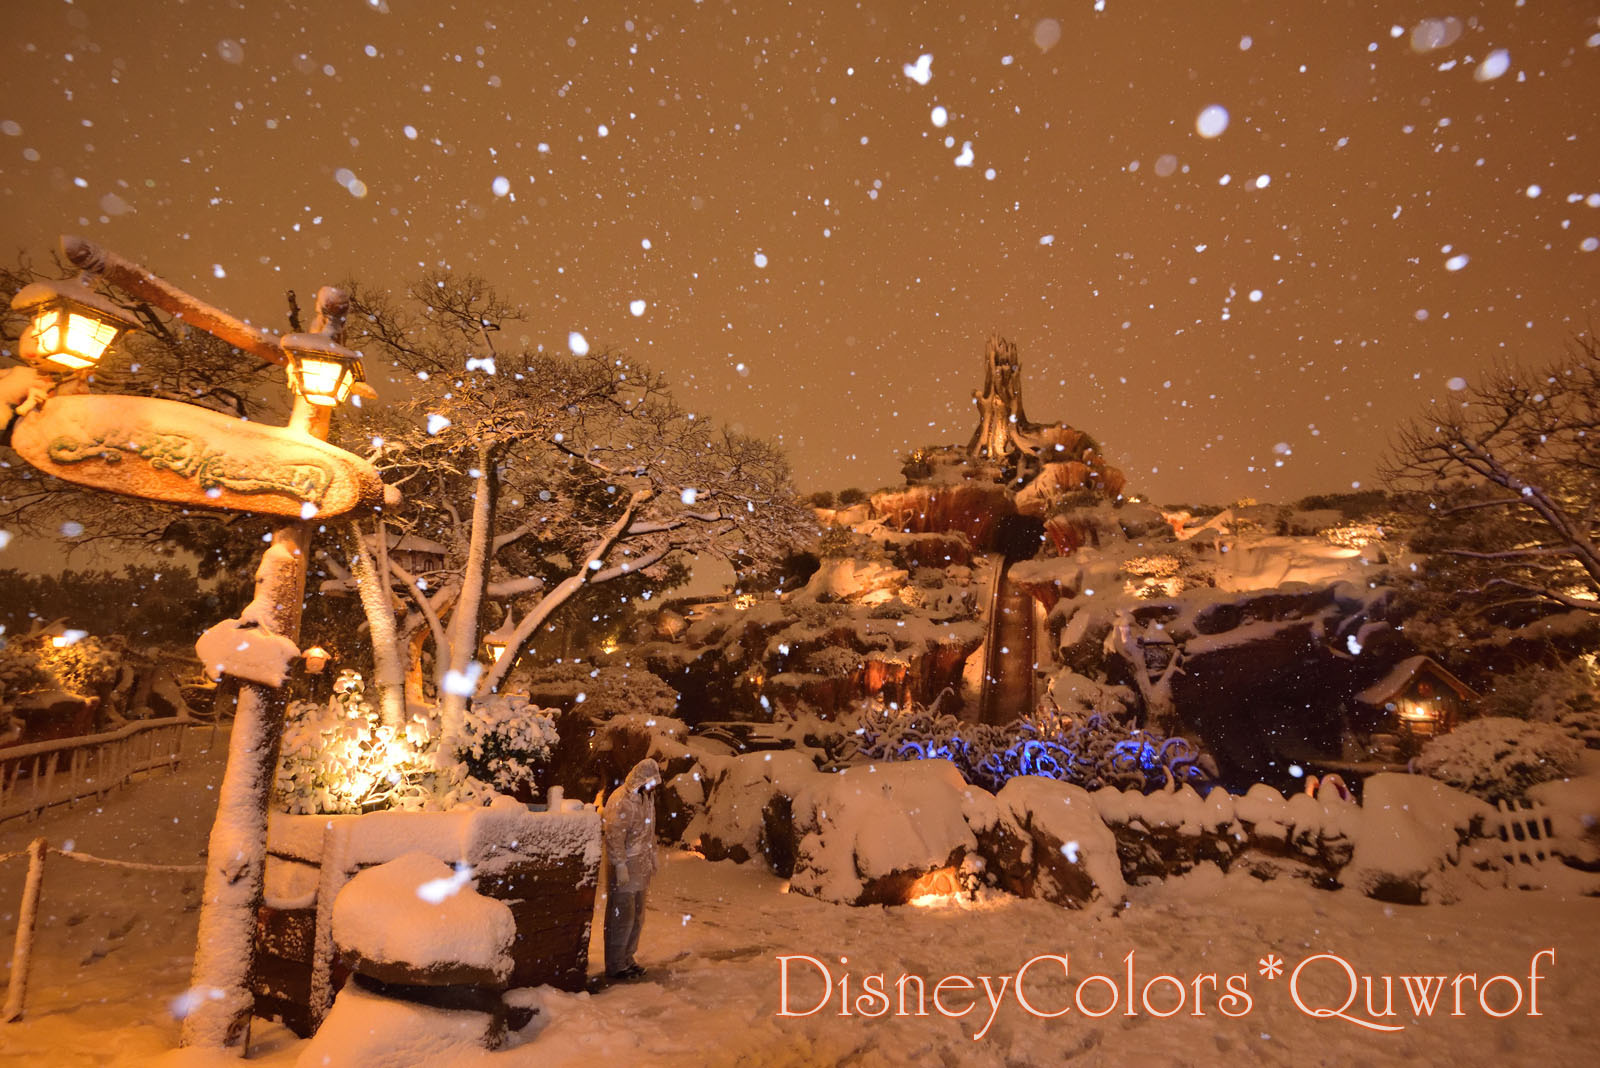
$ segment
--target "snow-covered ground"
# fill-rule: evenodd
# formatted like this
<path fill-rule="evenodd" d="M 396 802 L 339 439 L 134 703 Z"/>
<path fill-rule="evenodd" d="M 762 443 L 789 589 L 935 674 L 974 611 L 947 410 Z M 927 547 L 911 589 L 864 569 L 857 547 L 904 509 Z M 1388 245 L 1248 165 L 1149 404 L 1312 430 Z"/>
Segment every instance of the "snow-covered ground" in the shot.
<path fill-rule="evenodd" d="M 764 869 L 668 853 L 652 891 L 640 958 L 650 972 L 644 981 L 584 995 L 539 991 L 540 1014 L 509 1049 L 469 1059 L 480 1065 L 1132 1064 L 1422 1064 L 1488 1065 L 1581 1063 L 1600 1041 L 1600 900 L 1547 892 L 1477 891 L 1456 905 L 1406 908 L 1284 879 L 1273 883 L 1203 871 L 1159 887 L 1136 890 L 1122 914 L 1077 912 L 997 895 L 972 905 L 854 909 L 794 895 Z M 46 882 L 27 1021 L 0 1028 L 0 1064 L 143 1064 L 176 1041 L 169 1005 L 187 982 L 200 877 L 113 871 L 52 858 Z M 35 833 L 98 855 L 192 864 L 203 846 L 219 762 L 206 758 L 132 787 L 105 802 L 55 810 L 38 822 L 0 824 L 0 854 L 21 846 Z M 1369 1015 L 1363 978 L 1344 1020 L 1309 1015 L 1341 1006 L 1350 984 L 1341 962 L 1372 982 L 1373 1009 L 1383 1010 L 1385 976 L 1392 977 L 1395 1017 Z M 13 860 L 0 867 L 0 952 L 8 951 L 23 865 Z M 291 1064 L 305 1047 L 280 1028 L 258 1024 L 256 1054 L 269 1064 Z M 1432 1016 L 1413 1017 L 1405 975 L 1447 977 Z M 900 1015 L 895 983 L 903 974 L 923 977 L 928 1016 Z M 1488 1016 L 1465 979 L 1457 1017 L 1453 982 L 1459 972 L 1489 982 L 1488 1006 L 1503 1012 L 1521 995 L 1521 1007 L 1503 1018 Z M 812 1015 L 783 1017 L 781 956 L 791 956 L 787 1009 L 801 1014 L 823 1000 L 819 961 L 834 983 L 826 1003 Z M 1042 1016 L 1031 1015 L 1016 999 L 1016 974 L 1029 961 L 1048 954 L 1068 957 L 1070 980 L 1057 960 L 1038 960 L 1025 972 L 1023 994 Z M 1127 955 L 1134 952 L 1136 1015 L 1126 1015 Z M 1550 948 L 1538 963 L 1538 1016 L 1529 1015 L 1531 959 Z M 1094 974 L 1079 992 L 1084 1008 L 1099 1012 L 1119 992 L 1114 1010 L 1090 1019 L 1072 1001 L 1076 984 Z M 882 974 L 888 1002 L 864 994 L 866 977 Z M 1193 1015 L 1196 978 L 1215 973 L 1216 987 L 1200 979 L 1202 1017 Z M 1261 961 L 1270 955 L 1284 962 L 1281 976 L 1263 976 Z M 1251 999 L 1225 1000 L 1230 975 Z M 1332 955 L 1309 963 L 1291 990 L 1295 966 L 1318 953 Z M 851 1015 L 841 1015 L 841 983 L 847 980 Z M 1178 983 L 1186 990 L 1182 1010 L 1159 1018 L 1176 1004 Z M 1000 1004 L 992 1019 L 984 975 Z M 907 1011 L 915 1011 L 915 982 L 907 982 Z M 1376 1032 L 1353 1020 L 1404 1029 Z"/>

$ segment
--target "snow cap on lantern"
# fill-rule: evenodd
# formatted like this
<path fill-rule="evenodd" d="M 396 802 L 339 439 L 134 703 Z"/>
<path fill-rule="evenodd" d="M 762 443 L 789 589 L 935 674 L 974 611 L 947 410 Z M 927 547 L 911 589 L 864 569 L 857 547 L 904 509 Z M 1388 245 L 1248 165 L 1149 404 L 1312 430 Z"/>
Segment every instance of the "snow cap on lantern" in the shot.
<path fill-rule="evenodd" d="M 19 340 L 19 354 L 22 359 L 45 370 L 77 372 L 93 369 L 110 343 L 122 332 L 138 326 L 137 321 L 123 310 L 82 283 L 71 281 L 41 281 L 32 283 L 17 292 L 11 302 L 11 309 L 29 314 L 31 321 Z"/>
<path fill-rule="evenodd" d="M 331 407 L 343 402 L 354 389 L 359 395 L 366 395 L 369 387 L 364 387 L 365 377 L 360 354 L 333 341 L 321 334 L 298 333 L 283 337 L 281 345 L 290 358 L 288 374 L 291 387 L 313 405 Z"/>

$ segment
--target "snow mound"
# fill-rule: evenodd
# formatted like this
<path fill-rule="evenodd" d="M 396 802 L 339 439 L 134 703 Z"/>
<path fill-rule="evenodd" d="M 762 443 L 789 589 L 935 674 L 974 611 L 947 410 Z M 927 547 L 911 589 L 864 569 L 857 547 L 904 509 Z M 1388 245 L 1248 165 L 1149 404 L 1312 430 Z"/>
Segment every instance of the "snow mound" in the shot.
<path fill-rule="evenodd" d="M 1341 874 L 1341 882 L 1372 897 L 1401 904 L 1424 904 L 1457 899 L 1460 880 L 1455 874 L 1463 843 L 1494 814 L 1492 809 L 1482 801 L 1429 778 L 1384 772 L 1365 780 L 1360 833 L 1356 836 L 1353 857 Z"/>
<path fill-rule="evenodd" d="M 813 780 L 821 776 L 809 758 L 792 750 L 749 753 L 727 761 L 708 783 L 706 808 L 692 819 L 682 839 L 689 843 L 699 840 L 701 849 L 709 859 L 731 859 L 741 863 L 757 855 L 764 856 L 781 875 L 792 865 L 792 856 L 782 859 L 778 836 L 792 837 L 791 800 Z"/>
<path fill-rule="evenodd" d="M 817 775 L 794 803 L 795 828 L 801 832 L 791 890 L 828 901 L 860 905 L 902 903 L 918 878 L 936 871 L 957 869 L 966 855 L 977 851 L 975 828 L 992 828 L 1000 814 L 993 795 L 967 784 L 953 765 L 944 759 L 860 765 L 834 775 Z"/>
<path fill-rule="evenodd" d="M 465 866 L 456 869 L 424 853 L 409 853 L 356 875 L 338 894 L 333 910 L 333 937 L 342 954 L 355 960 L 355 971 L 384 981 L 417 985 L 446 985 L 505 986 L 514 968 L 510 948 L 516 936 L 516 924 L 509 905 L 478 894 Z"/>
<path fill-rule="evenodd" d="M 1600 775 L 1576 778 L 1543 783 L 1528 789 L 1528 799 L 1547 810 L 1553 848 L 1560 856 L 1592 870 L 1600 863 Z"/>
<path fill-rule="evenodd" d="M 287 638 L 269 631 L 252 622 L 238 619 L 227 619 L 206 630 L 197 641 L 195 648 L 207 674 L 215 681 L 225 674 L 248 681 L 274 687 L 282 686 L 292 662 L 301 655 L 296 643 Z"/>
<path fill-rule="evenodd" d="M 1080 907 L 1092 901 L 1120 902 L 1125 888 L 1115 838 L 1096 808 L 1094 796 L 1078 786 L 1043 777 L 1021 776 L 1010 779 L 995 798 L 1002 818 L 982 835 L 986 854 L 996 857 L 995 873 L 1006 888 L 1022 896 L 1040 897 L 1066 907 Z"/>
<path fill-rule="evenodd" d="M 497 1026 L 491 1014 L 439 1008 L 382 996 L 362 988 L 359 982 L 350 982 L 339 993 L 330 1012 L 296 1061 L 297 1068 L 323 1068 L 330 1065 L 380 1066 L 387 1068 L 422 1068 L 451 1063 L 477 1055 L 493 1043 Z"/>

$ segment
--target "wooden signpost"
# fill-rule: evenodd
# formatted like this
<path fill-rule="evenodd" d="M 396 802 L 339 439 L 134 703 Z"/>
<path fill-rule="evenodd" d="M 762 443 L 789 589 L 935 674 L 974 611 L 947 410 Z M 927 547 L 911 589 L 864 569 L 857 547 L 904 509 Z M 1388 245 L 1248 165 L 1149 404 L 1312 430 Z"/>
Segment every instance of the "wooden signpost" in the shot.
<path fill-rule="evenodd" d="M 297 519 L 325 518 L 382 505 L 384 489 L 376 469 L 364 459 L 297 430 L 251 422 L 182 402 L 117 395 L 57 395 L 17 421 L 10 446 L 34 467 L 63 480 L 103 490 L 189 506 L 275 515 Z"/>

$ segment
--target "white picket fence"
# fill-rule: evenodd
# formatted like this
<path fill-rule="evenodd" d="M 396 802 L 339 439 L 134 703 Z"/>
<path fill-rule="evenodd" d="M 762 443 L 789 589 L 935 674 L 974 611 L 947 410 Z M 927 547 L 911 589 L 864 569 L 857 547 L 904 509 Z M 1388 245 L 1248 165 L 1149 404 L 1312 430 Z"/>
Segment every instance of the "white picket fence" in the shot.
<path fill-rule="evenodd" d="M 51 806 L 90 796 L 103 796 L 138 773 L 177 766 L 182 754 L 186 732 L 199 724 L 190 719 L 175 717 L 131 723 L 111 732 L 0 749 L 0 821 L 24 815 L 37 815 Z"/>
<path fill-rule="evenodd" d="M 1549 815 L 1543 807 L 1524 800 L 1514 805 L 1503 800 L 1497 803 L 1498 820 L 1487 829 L 1497 832 L 1501 843 L 1498 847 L 1501 857 L 1507 866 L 1540 866 L 1554 855 L 1552 849 L 1554 836 Z"/>

